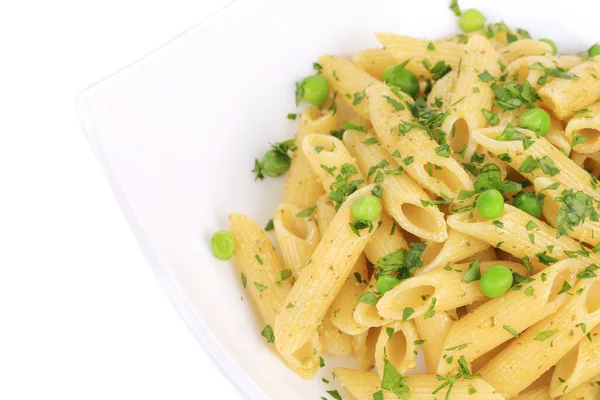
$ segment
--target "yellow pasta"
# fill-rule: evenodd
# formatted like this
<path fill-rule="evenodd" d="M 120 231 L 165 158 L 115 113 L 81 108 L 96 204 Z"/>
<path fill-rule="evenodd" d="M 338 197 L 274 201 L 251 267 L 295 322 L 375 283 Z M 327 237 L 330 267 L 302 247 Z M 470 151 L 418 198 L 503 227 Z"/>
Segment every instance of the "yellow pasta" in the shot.
<path fill-rule="evenodd" d="M 407 371 L 416 367 L 416 355 L 419 348 L 419 337 L 414 322 L 410 321 L 403 322 L 395 321 L 381 328 L 375 349 L 375 363 L 379 374 L 383 377 L 385 358 L 401 373 L 403 374 Z"/>
<path fill-rule="evenodd" d="M 341 57 L 327 55 L 319 58 L 319 63 L 322 67 L 322 73 L 328 80 L 330 86 L 337 94 L 337 99 L 341 99 L 355 111 L 360 117 L 369 119 L 368 104 L 368 99 L 364 98 L 357 104 L 354 104 L 354 94 L 363 93 L 368 87 L 385 86 L 385 85 L 349 60 Z"/>
<path fill-rule="evenodd" d="M 522 140 L 511 140 L 505 141 L 497 140 L 503 133 L 503 127 L 496 127 L 478 130 L 471 133 L 478 143 L 496 155 L 507 153 L 511 160 L 510 165 L 530 180 L 540 177 L 549 177 L 555 182 L 559 182 L 562 188 L 571 188 L 577 191 L 583 191 L 596 199 L 600 200 L 600 191 L 596 182 L 592 180 L 589 174 L 555 147 L 543 137 L 537 138 L 533 132 L 523 129 L 518 129 L 518 134 L 524 135 L 533 142 L 528 148 L 524 149 Z M 540 165 L 536 168 L 534 162 L 539 163 L 541 159 L 544 169 Z"/>
<path fill-rule="evenodd" d="M 377 306 L 380 315 L 386 318 L 398 320 L 403 319 L 410 319 L 423 316 L 426 318 L 436 312 L 448 311 L 477 301 L 485 297 L 477 281 L 466 283 L 462 281 L 463 275 L 469 268 L 469 264 L 457 264 L 448 266 L 448 268 L 438 268 L 425 274 L 406 279 L 389 291 L 378 301 Z M 504 264 L 513 271 L 522 274 L 526 273 L 525 267 L 516 263 L 505 262 Z M 496 262 L 480 262 L 481 271 L 484 271 Z M 412 310 L 409 316 L 406 316 L 406 310 Z"/>
<path fill-rule="evenodd" d="M 568 259 L 552 265 L 532 277 L 533 281 L 524 285 L 521 290 L 509 291 L 501 297 L 488 301 L 462 318 L 453 325 L 448 334 L 444 346 L 447 356 L 456 359 L 463 355 L 467 362 L 471 362 L 495 348 L 513 337 L 513 332 L 520 333 L 532 325 L 555 312 L 570 296 L 564 293 L 558 294 L 562 289 L 564 281 L 573 287 L 577 274 L 591 263 L 582 259 Z M 443 374 L 449 373 L 456 369 L 456 364 L 440 361 L 438 367 L 438 373 Z"/>
<path fill-rule="evenodd" d="M 375 364 L 375 348 L 378 338 L 379 338 L 380 328 L 376 327 L 371 329 L 358 335 L 352 336 L 352 340 L 353 348 L 357 358 L 360 368 L 365 371 L 372 369 Z"/>
<path fill-rule="evenodd" d="M 520 393 L 518 396 L 514 397 L 515 400 L 549 400 L 550 398 L 548 393 L 549 389 L 549 384 L 544 384 L 546 385 L 537 386 L 529 389 L 529 388 Z"/>
<path fill-rule="evenodd" d="M 308 342 L 317 329 L 329 308 L 345 282 L 361 254 L 372 233 L 367 229 L 363 229 L 359 236 L 354 233 L 349 224 L 351 220 L 350 211 L 353 201 L 363 194 L 372 192 L 373 186 L 369 185 L 357 191 L 344 202 L 334 218 L 306 267 L 289 294 L 286 300 L 286 307 L 276 316 L 275 325 L 276 346 L 282 354 L 291 354 Z"/>
<path fill-rule="evenodd" d="M 481 377 L 489 383 L 506 397 L 514 396 L 524 389 L 555 364 L 586 335 L 581 327 L 583 323 L 591 330 L 600 322 L 600 280 L 596 279 L 583 279 L 573 288 L 572 293 L 562 307 L 554 314 L 537 323 L 518 337 L 516 341 L 511 344 L 480 370 Z"/>
<path fill-rule="evenodd" d="M 321 184 L 317 181 L 317 177 L 313 172 L 304 153 L 300 150 L 293 153 L 288 179 L 285 184 L 284 195 L 284 202 L 298 207 L 302 210 L 315 205 L 318 198 L 323 192 Z M 299 127 L 295 139 L 295 143 L 298 149 L 301 149 L 303 138 L 309 134 L 327 134 L 336 127 L 336 116 L 331 111 L 327 112 L 323 112 L 316 108 L 311 106 L 304 110 L 300 117 Z"/>
<path fill-rule="evenodd" d="M 352 370 L 341 368 L 335 368 L 334 371 L 342 386 L 348 390 L 356 400 L 373 400 L 373 394 L 377 392 L 381 389 L 381 379 L 377 373 L 371 372 Z M 451 400 L 501 400 L 505 399 L 495 391 L 493 387 L 480 378 L 468 379 L 461 379 L 455 382 L 451 389 Z M 437 379 L 436 375 L 406 375 L 406 384 L 410 389 L 410 400 L 431 400 L 434 398 L 444 399 L 448 390 L 448 386 L 436 392 L 435 397 L 432 393 L 440 387 L 441 381 Z M 383 391 L 383 400 L 398 400 L 398 398 L 392 391 Z"/>
<path fill-rule="evenodd" d="M 425 205 L 430 199 L 423 189 L 409 176 L 405 174 L 398 164 L 376 141 L 375 137 L 369 134 L 356 131 L 347 131 L 344 135 L 344 142 L 348 150 L 356 160 L 361 171 L 372 183 L 379 180 L 383 190 L 382 200 L 384 208 L 389 215 L 396 220 L 403 229 L 423 239 L 442 243 L 447 238 L 446 225 L 443 213 L 435 207 Z"/>
<path fill-rule="evenodd" d="M 385 50 L 391 53 L 396 59 L 400 63 L 410 60 L 406 67 L 410 69 L 418 76 L 422 76 L 426 78 L 431 77 L 430 71 L 422 64 L 422 60 L 432 68 L 438 62 L 444 62 L 449 65 L 454 69 L 457 68 L 463 53 L 464 45 L 449 42 L 435 41 L 431 41 L 388 33 L 376 33 L 377 38 Z"/>
<path fill-rule="evenodd" d="M 546 178 L 538 178 L 534 180 L 534 185 L 536 192 L 544 195 L 543 209 L 543 213 L 547 221 L 554 226 L 557 226 L 557 217 L 559 210 L 563 207 L 570 207 L 563 202 L 559 204 L 555 199 L 561 198 L 561 194 L 564 190 L 559 187 L 555 189 L 552 186 L 552 181 Z M 589 216 L 580 223 L 570 229 L 563 228 L 564 234 L 583 242 L 595 246 L 600 240 L 600 221 L 594 219 Z M 591 198 L 587 201 L 592 204 Z"/>
<path fill-rule="evenodd" d="M 557 79 L 545 85 L 539 90 L 539 94 L 545 106 L 551 110 L 558 118 L 563 119 L 571 117 L 575 111 L 583 109 L 600 99 L 600 58 L 596 58 L 580 64 L 569 70 L 568 73 L 574 78 L 570 79 Z"/>
<path fill-rule="evenodd" d="M 349 355 L 353 349 L 352 340 L 352 336 L 346 334 L 333 325 L 329 319 L 325 318 L 318 330 L 318 331 L 323 353 L 341 357 Z"/>
<path fill-rule="evenodd" d="M 365 247 L 364 253 L 368 260 L 373 264 L 374 264 L 382 257 L 401 248 L 408 248 L 408 246 L 402 235 L 401 230 L 395 221 L 385 213 L 381 213 L 380 218 L 381 224 L 374 232 L 369 243 Z"/>
<path fill-rule="evenodd" d="M 427 103 L 430 108 L 438 108 L 442 111 L 446 111 L 450 105 L 457 79 L 458 73 L 453 70 L 448 73 L 434 84 L 427 98 Z"/>
<path fill-rule="evenodd" d="M 273 332 L 272 327 L 275 322 L 277 313 L 282 309 L 291 287 L 289 279 L 282 280 L 281 275 L 283 268 L 272 244 L 265 232 L 255 223 L 246 216 L 235 213 L 229 216 L 230 227 L 229 231 L 235 238 L 237 245 L 234 254 L 234 262 L 241 274 L 245 288 L 250 294 L 266 326 L 265 331 Z M 304 379 L 312 379 L 315 375 L 320 364 L 319 357 L 321 347 L 316 334 L 312 333 L 304 343 L 292 352 L 283 355 L 286 365 Z"/>
<path fill-rule="evenodd" d="M 455 152 L 460 152 L 465 147 L 464 158 L 469 159 L 476 150 L 477 144 L 470 134 L 471 130 L 485 128 L 488 124 L 482 110 L 490 111 L 492 107 L 492 102 L 494 95 L 490 87 L 479 78 L 482 71 L 487 71 L 494 76 L 500 76 L 500 69 L 496 52 L 491 42 L 483 36 L 473 36 L 464 47 L 461 67 L 450 99 L 449 114 L 441 128 L 446 132 L 449 132 L 447 139 L 451 149 Z M 476 86 L 479 91 L 473 91 Z"/>
<path fill-rule="evenodd" d="M 437 143 L 429 138 L 424 131 L 417 129 L 412 129 L 403 135 L 398 133 L 398 126 L 405 121 L 409 121 L 410 117 L 407 110 L 396 111 L 393 105 L 388 103 L 387 99 L 396 97 L 388 88 L 371 86 L 366 92 L 369 103 L 369 111 L 374 129 L 380 142 L 391 155 L 398 154 L 403 158 L 409 153 L 415 160 L 404 167 L 412 178 L 424 188 L 439 196 L 444 195 L 451 198 L 456 198 L 460 190 L 472 190 L 472 183 L 466 172 L 454 158 L 446 158 L 436 154 Z"/>
<path fill-rule="evenodd" d="M 598 152 L 600 149 L 600 102 L 597 102 L 588 106 L 570 119 L 566 127 L 566 137 L 571 143 L 575 139 L 582 142 L 574 146 L 574 150 L 582 154 L 589 154 Z"/>
<path fill-rule="evenodd" d="M 449 331 L 454 321 L 447 312 L 436 312 L 436 314 L 429 318 L 419 317 L 414 319 L 415 324 L 419 337 L 424 341 L 421 346 L 423 351 L 428 372 L 432 374 L 436 373 L 438 364 L 441 358 L 446 338 Z"/>
<path fill-rule="evenodd" d="M 528 39 L 524 39 L 515 41 L 498 50 L 498 56 L 504 65 L 508 65 L 521 58 L 532 56 L 551 55 L 553 51 L 551 47 L 546 43 L 539 41 Z"/>
<path fill-rule="evenodd" d="M 447 220 L 449 226 L 453 229 L 486 242 L 509 253 L 518 258 L 529 256 L 532 264 L 536 269 L 543 269 L 545 264 L 540 261 L 538 254 L 546 255 L 559 260 L 567 257 L 566 251 L 576 252 L 581 249 L 577 242 L 565 236 L 557 238 L 557 230 L 519 209 L 505 203 L 503 215 L 495 220 L 485 219 L 473 210 L 473 219 L 469 217 L 470 212 L 451 215 Z M 494 224 L 494 221 L 499 221 L 499 224 Z M 550 252 L 548 246 L 552 246 Z"/>
<path fill-rule="evenodd" d="M 382 80 L 383 71 L 389 67 L 398 64 L 394 56 L 389 52 L 380 48 L 375 49 L 368 49 L 355 54 L 352 56 L 352 60 L 356 65 L 364 70 L 378 80 Z"/>
<path fill-rule="evenodd" d="M 531 66 L 538 63 L 547 68 L 558 68 L 571 69 L 581 62 L 581 58 L 576 56 L 525 56 L 517 59 L 508 65 L 506 71 L 511 78 L 516 78 L 519 83 L 529 82 L 531 86 L 537 89 L 541 86 L 538 82 L 539 78 L 545 75 L 544 70 L 534 69 L 530 69 Z M 548 77 L 546 82 L 550 82 L 556 78 Z"/>
<path fill-rule="evenodd" d="M 274 229 L 285 266 L 291 270 L 293 276 L 298 277 L 314 251 L 320 239 L 319 231 L 315 222 L 311 217 L 300 217 L 296 216 L 303 210 L 290 204 L 281 203 L 275 212 L 274 223 Z"/>
<path fill-rule="evenodd" d="M 571 392 L 591 379 L 600 373 L 600 326 L 588 332 L 587 326 L 583 327 L 580 324 L 580 328 L 590 334 L 582 338 L 578 344 L 562 358 L 556 366 L 553 374 L 550 389 L 550 394 L 553 398 Z"/>
<path fill-rule="evenodd" d="M 572 391 L 560 397 L 560 400 L 597 400 L 600 396 L 600 386 L 598 383 L 600 380 L 600 374 L 593 379 L 579 386 Z"/>
<path fill-rule="evenodd" d="M 489 248 L 490 244 L 486 242 L 467 235 L 465 233 L 449 228 L 448 231 L 448 238 L 443 244 L 433 259 L 422 268 L 416 271 L 416 275 L 420 275 L 428 272 L 434 269 L 459 262 Z"/>

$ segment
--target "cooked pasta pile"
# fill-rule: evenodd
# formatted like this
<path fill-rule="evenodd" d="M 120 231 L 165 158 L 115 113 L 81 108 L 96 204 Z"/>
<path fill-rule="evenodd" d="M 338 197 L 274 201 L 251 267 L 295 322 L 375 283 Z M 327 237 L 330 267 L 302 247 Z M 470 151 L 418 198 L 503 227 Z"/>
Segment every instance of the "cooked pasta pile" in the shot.
<path fill-rule="evenodd" d="M 600 244 L 600 219 L 598 214 L 600 161 L 600 57 L 600 46 L 593 46 L 586 55 L 557 55 L 553 41 L 532 39 L 526 31 L 500 23 L 484 25 L 481 13 L 469 9 L 460 16 L 459 24 L 466 33 L 443 40 L 425 40 L 388 33 L 377 33 L 381 48 L 365 50 L 348 58 L 325 54 L 313 65 L 317 73 L 297 84 L 297 101 L 313 103 L 301 112 L 295 139 L 275 145 L 254 167 L 258 178 L 288 174 L 283 199 L 265 230 L 243 214 L 231 213 L 229 231 L 216 234 L 212 241 L 216 256 L 227 260 L 232 255 L 245 291 L 252 297 L 265 326 L 262 334 L 292 370 L 305 379 L 314 379 L 325 354 L 357 357 L 357 369 L 335 368 L 336 379 L 355 399 L 596 399 L 600 394 L 600 282 L 597 275 Z M 423 353 L 429 375 L 410 374 L 419 350 Z M 265 231 L 274 230 L 279 254 Z M 334 390 L 328 393 L 337 400 L 342 395 Z M 451 8 L 460 15 L 455 1 Z"/>

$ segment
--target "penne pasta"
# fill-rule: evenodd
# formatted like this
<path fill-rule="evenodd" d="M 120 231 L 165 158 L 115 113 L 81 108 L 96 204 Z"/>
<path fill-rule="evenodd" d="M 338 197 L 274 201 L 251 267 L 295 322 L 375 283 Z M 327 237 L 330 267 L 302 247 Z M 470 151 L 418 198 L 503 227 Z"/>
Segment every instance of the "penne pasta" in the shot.
<path fill-rule="evenodd" d="M 375 364 L 375 348 L 378 338 L 379 338 L 380 328 L 376 327 L 377 328 L 372 328 L 358 335 L 352 336 L 352 340 L 353 348 L 357 358 L 360 369 L 367 371 L 373 368 Z"/>
<path fill-rule="evenodd" d="M 448 333 L 454 321 L 447 312 L 437 312 L 430 318 L 418 317 L 414 319 L 418 334 L 422 342 L 421 346 L 423 351 L 428 372 L 432 374 L 436 373 L 438 364 L 441 358 L 445 341 Z"/>
<path fill-rule="evenodd" d="M 266 337 L 272 336 L 277 313 L 281 310 L 290 291 L 291 285 L 288 279 L 281 279 L 283 269 L 271 241 L 263 230 L 246 216 L 235 213 L 229 216 L 230 231 L 237 243 L 237 247 L 234 253 L 234 263 L 241 274 L 244 286 L 251 296 L 266 326 L 263 332 Z M 289 354 L 283 355 L 284 360 L 290 369 L 291 369 L 304 379 L 311 379 L 316 375 L 319 364 L 319 355 L 321 351 L 318 335 L 311 334 L 304 344 Z"/>
<path fill-rule="evenodd" d="M 441 267 L 461 261 L 489 248 L 490 244 L 486 242 L 467 235 L 465 233 L 449 228 L 448 231 L 448 238 L 440 248 L 438 252 L 433 259 L 422 268 L 416 271 L 416 275 L 420 275 Z"/>
<path fill-rule="evenodd" d="M 473 218 L 469 218 L 469 211 L 449 216 L 447 220 L 449 226 L 453 229 L 486 242 L 490 245 L 503 250 L 518 258 L 529 257 L 532 265 L 538 270 L 543 269 L 547 263 L 544 257 L 548 256 L 558 260 L 567 258 L 565 251 L 577 252 L 581 249 L 578 243 L 566 236 L 558 237 L 557 230 L 517 208 L 504 203 L 504 214 L 495 220 L 484 219 L 473 210 Z"/>
<path fill-rule="evenodd" d="M 479 286 L 479 282 L 474 280 L 468 283 L 463 282 L 463 276 L 469 268 L 470 264 L 457 264 L 442 268 L 438 268 L 427 273 L 404 280 L 384 295 L 377 303 L 377 308 L 381 317 L 397 320 L 408 320 L 422 316 L 426 318 L 430 317 L 437 312 L 442 312 L 458 308 L 475 302 L 485 297 Z M 521 264 L 506 262 L 504 264 L 513 271 L 520 274 L 526 274 L 526 269 Z M 497 262 L 490 261 L 479 263 L 482 272 Z"/>
<path fill-rule="evenodd" d="M 483 36 L 473 36 L 464 47 L 461 66 L 458 71 L 458 75 L 453 89 L 449 108 L 450 114 L 445 120 L 441 129 L 448 133 L 447 140 L 453 152 L 458 153 L 464 148 L 463 157 L 468 160 L 477 149 L 477 143 L 470 135 L 471 130 L 485 128 L 488 124 L 482 110 L 491 111 L 494 95 L 491 88 L 480 79 L 479 74 L 486 70 L 493 76 L 500 76 L 500 70 L 497 54 L 491 42 Z M 473 90 L 478 87 L 478 91 Z"/>
<path fill-rule="evenodd" d="M 443 242 L 447 239 L 446 225 L 443 213 L 435 206 L 428 206 L 430 198 L 418 184 L 400 168 L 398 164 L 377 142 L 374 136 L 367 133 L 355 131 L 347 131 L 344 135 L 344 142 L 349 152 L 357 161 L 359 168 L 371 183 L 377 181 L 383 189 L 382 198 L 384 209 L 405 230 L 423 239 L 436 242 Z"/>
<path fill-rule="evenodd" d="M 455 400 L 503 400 L 502 396 L 494 390 L 494 388 L 480 378 L 468 379 L 461 379 L 455 382 L 450 388 L 447 386 L 437 391 L 442 382 L 434 375 L 406 375 L 406 385 L 410 390 L 410 400 L 431 400 L 435 397 L 441 399 L 448 398 Z M 335 368 L 334 372 L 339 380 L 341 385 L 357 400 L 373 400 L 373 395 L 380 390 L 382 381 L 378 374 L 374 372 L 359 371 L 342 368 Z M 398 400 L 398 396 L 390 391 L 383 391 L 383 400 Z M 446 394 L 449 390 L 451 393 L 451 398 Z M 436 392 L 434 397 L 433 392 Z"/>
<path fill-rule="evenodd" d="M 393 157 L 396 153 L 403 158 L 410 153 L 414 160 L 410 164 L 405 166 L 406 171 L 419 185 L 437 195 L 456 199 L 460 190 L 472 190 L 471 180 L 464 169 L 452 158 L 439 156 L 436 152 L 437 143 L 429 138 L 424 131 L 412 128 L 403 135 L 398 133 L 398 127 L 405 121 L 409 121 L 410 117 L 406 109 L 398 111 L 386 100 L 395 98 L 395 96 L 389 89 L 373 86 L 366 90 L 369 101 L 369 110 L 373 126 L 379 141 Z"/>
<path fill-rule="evenodd" d="M 315 205 L 318 198 L 323 192 L 322 186 L 318 181 L 310 166 L 306 157 L 302 151 L 295 151 L 292 157 L 288 178 L 285 184 L 283 202 L 297 206 L 302 210 Z M 303 138 L 309 134 L 327 134 L 336 127 L 336 122 L 337 118 L 333 112 L 323 112 L 312 106 L 305 109 L 300 117 L 299 127 L 295 139 L 295 143 L 298 149 L 301 149 Z"/>
<path fill-rule="evenodd" d="M 546 178 L 538 178 L 534 180 L 534 185 L 536 192 L 544 196 L 543 206 L 542 210 L 545 218 L 551 224 L 558 227 L 557 221 L 560 212 L 562 220 L 574 206 L 575 199 L 579 199 L 575 206 L 586 206 L 593 210 L 592 201 L 590 198 L 581 192 L 574 192 L 562 190 L 558 188 L 552 189 L 552 181 Z M 589 215 L 583 217 L 576 226 L 569 226 L 568 221 L 560 223 L 560 232 L 585 243 L 595 246 L 600 240 L 600 223 L 599 218 Z M 557 203 L 558 198 L 561 202 Z"/>
<path fill-rule="evenodd" d="M 596 376 L 600 374 L 600 325 L 588 332 L 587 326 L 583 327 L 579 325 L 586 336 L 557 363 L 552 378 L 550 388 L 550 397 L 558 397 L 571 392 Z"/>
<path fill-rule="evenodd" d="M 448 42 L 436 41 L 436 42 L 388 33 L 377 33 L 376 37 L 382 45 L 384 49 L 393 55 L 398 63 L 400 63 L 410 60 L 407 65 L 407 69 L 409 69 L 418 76 L 429 78 L 431 77 L 430 69 L 438 62 L 443 62 L 448 65 L 453 69 L 457 68 L 464 49 L 464 45 Z"/>
<path fill-rule="evenodd" d="M 574 150 L 582 154 L 591 154 L 600 151 L 600 102 L 596 102 L 579 111 L 578 114 L 572 117 L 567 124 L 565 132 L 567 140 L 572 143 L 576 140 L 578 144 L 574 146 Z"/>
<path fill-rule="evenodd" d="M 504 47 L 498 49 L 498 55 L 501 61 L 504 65 L 508 65 L 519 59 L 524 57 L 548 55 L 552 54 L 552 48 L 546 43 L 540 41 L 528 39 L 521 39 L 508 44 Z"/>
<path fill-rule="evenodd" d="M 556 313 L 545 318 L 520 335 L 517 339 L 480 370 L 481 377 L 489 383 L 506 397 L 513 397 L 523 390 L 554 365 L 586 336 L 581 327 L 584 323 L 589 329 L 593 329 L 600 321 L 600 280 L 595 279 L 582 279 L 573 289 L 573 293 L 569 296 L 565 292 L 561 295 L 569 297 L 563 305 L 558 309 Z"/>
<path fill-rule="evenodd" d="M 382 327 L 379 334 L 375 348 L 375 364 L 379 374 L 383 377 L 384 366 L 386 358 L 401 374 L 416 367 L 416 357 L 419 346 L 419 337 L 414 322 L 410 321 L 403 322 L 395 321 Z"/>
<path fill-rule="evenodd" d="M 574 111 L 581 110 L 599 100 L 600 100 L 600 59 L 596 58 L 589 61 L 584 62 L 574 67 L 568 71 L 570 79 L 557 79 L 545 85 L 538 91 L 545 107 L 549 108 L 559 119 L 565 119 L 571 117 Z"/>
<path fill-rule="evenodd" d="M 291 354 L 308 342 L 321 323 L 326 313 L 345 282 L 361 254 L 372 233 L 365 229 L 357 236 L 352 230 L 349 223 L 351 222 L 350 209 L 355 199 L 363 194 L 372 192 L 373 186 L 369 185 L 357 191 L 346 200 L 338 211 L 306 267 L 289 294 L 285 302 L 286 308 L 281 310 L 275 320 L 275 334 L 278 338 L 276 345 L 281 354 Z M 376 226 L 378 221 L 373 221 Z"/>
<path fill-rule="evenodd" d="M 318 332 L 322 348 L 324 354 L 329 354 L 340 357 L 347 356 L 353 351 L 352 340 L 352 336 L 345 334 L 333 325 L 329 319 L 325 318 L 318 330 Z"/>
<path fill-rule="evenodd" d="M 306 217 L 297 217 L 303 211 L 299 208 L 289 204 L 281 203 L 275 211 L 275 216 L 273 220 L 275 233 L 279 247 L 285 266 L 291 270 L 292 276 L 298 277 L 314 251 L 320 239 L 319 231 L 315 222 L 310 216 Z"/>
<path fill-rule="evenodd" d="M 427 103 L 430 108 L 437 109 L 441 111 L 446 111 L 451 103 L 452 98 L 458 75 L 456 71 L 453 70 L 445 75 L 434 84 L 427 98 Z"/>
<path fill-rule="evenodd" d="M 576 279 L 576 274 L 585 269 L 591 263 L 582 259 L 567 259 L 551 266 L 531 277 L 532 281 L 522 285 L 521 290 L 511 290 L 501 297 L 489 300 L 453 324 L 447 336 L 444 346 L 446 358 L 453 356 L 455 360 L 463 356 L 467 362 L 471 362 L 504 343 L 537 322 L 554 313 L 570 296 L 563 293 L 559 294 L 565 282 L 569 285 L 574 286 Z M 456 369 L 456 364 L 440 361 L 438 367 L 438 374 L 447 375 Z"/>
<path fill-rule="evenodd" d="M 597 181 L 564 154 L 554 147 L 549 141 L 542 137 L 536 138 L 533 132 L 523 129 L 513 129 L 503 130 L 502 126 L 474 131 L 473 136 L 478 143 L 496 155 L 506 154 L 511 158 L 509 164 L 531 181 L 539 177 L 549 177 L 555 182 L 559 182 L 562 188 L 568 188 L 584 192 L 600 201 L 600 192 Z M 524 149 L 523 140 L 527 141 L 531 145 Z M 497 140 L 508 136 L 509 140 Z M 525 139 L 515 139 L 515 137 L 523 138 Z"/>
<path fill-rule="evenodd" d="M 355 112 L 362 118 L 369 119 L 368 104 L 368 100 L 365 96 L 357 103 L 355 94 L 363 94 L 368 87 L 385 86 L 385 85 L 349 60 L 341 57 L 327 55 L 319 58 L 319 63 L 322 67 L 322 73 L 327 79 L 333 90 L 338 93 L 337 98 L 341 99 Z"/>
<path fill-rule="evenodd" d="M 597 383 L 600 381 L 600 374 L 590 381 L 583 384 L 579 386 L 572 391 L 560 397 L 560 400 L 597 400 L 600 396 L 600 384 Z"/>
<path fill-rule="evenodd" d="M 385 69 L 398 63 L 393 55 L 389 52 L 380 48 L 368 49 L 355 54 L 352 57 L 352 62 L 364 70 L 373 77 L 381 81 L 383 80 L 382 76 Z M 413 68 L 412 72 L 415 72 Z"/>
<path fill-rule="evenodd" d="M 538 69 L 530 69 L 531 66 L 539 63 L 545 68 L 558 68 L 571 69 L 581 62 L 581 58 L 576 56 L 528 56 L 519 58 L 508 65 L 506 70 L 509 77 L 514 78 L 521 84 L 528 81 L 531 86 L 537 90 L 541 86 L 538 80 L 545 75 L 545 71 Z M 555 78 L 553 77 L 548 77 L 546 82 L 552 82 Z"/>

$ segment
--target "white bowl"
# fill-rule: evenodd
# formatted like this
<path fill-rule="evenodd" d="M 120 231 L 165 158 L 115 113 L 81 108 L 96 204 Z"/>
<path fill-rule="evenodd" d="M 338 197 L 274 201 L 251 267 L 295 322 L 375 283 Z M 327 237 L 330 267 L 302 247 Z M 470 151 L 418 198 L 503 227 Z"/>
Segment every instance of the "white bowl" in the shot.
<path fill-rule="evenodd" d="M 134 64 L 98 83 L 83 93 L 78 101 L 79 113 L 87 136 L 134 231 L 148 261 L 181 314 L 198 338 L 227 373 L 251 399 L 317 399 L 336 387 L 316 381 L 303 381 L 289 371 L 260 335 L 263 325 L 257 319 L 232 265 L 215 259 L 209 251 L 209 238 L 214 231 L 227 228 L 227 215 L 233 211 L 244 212 L 263 225 L 269 220 L 282 195 L 282 179 L 254 182 L 252 171 L 254 158 L 262 156 L 270 143 L 293 137 L 297 123 L 286 119 L 286 114 L 294 112 L 294 81 L 312 73 L 311 63 L 324 53 L 348 55 L 362 49 L 379 46 L 373 32 L 388 31 L 435 39 L 457 32 L 456 18 L 448 8 L 448 0 L 409 1 L 391 0 L 305 0 L 298 2 L 268 0 L 242 1 L 232 4 L 214 16 Z M 504 20 L 511 25 L 528 29 L 534 37 L 550 37 L 565 51 L 581 51 L 593 43 L 599 30 L 593 23 L 595 12 L 584 7 L 593 3 L 582 0 L 568 2 L 505 0 L 480 2 L 468 1 L 460 2 L 463 9 L 476 5 L 493 22 Z M 329 359 L 322 375 L 331 378 L 330 369 L 338 360 Z M 570 28 L 576 28 L 580 34 L 576 36 Z"/>

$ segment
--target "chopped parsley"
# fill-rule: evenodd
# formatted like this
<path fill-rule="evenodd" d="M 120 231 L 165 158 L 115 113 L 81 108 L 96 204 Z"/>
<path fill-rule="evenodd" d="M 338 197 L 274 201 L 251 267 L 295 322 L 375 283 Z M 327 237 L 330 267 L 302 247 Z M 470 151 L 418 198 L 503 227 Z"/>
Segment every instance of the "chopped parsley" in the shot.
<path fill-rule="evenodd" d="M 275 342 L 275 338 L 274 333 L 270 325 L 268 325 L 262 330 L 261 334 L 267 341 L 267 343 L 273 343 Z"/>
<path fill-rule="evenodd" d="M 279 286 L 281 286 L 283 281 L 286 279 L 287 279 L 292 276 L 292 271 L 289 269 L 285 269 L 287 270 L 284 270 L 277 272 L 275 280 L 275 283 Z"/>
<path fill-rule="evenodd" d="M 600 218 L 594 206 L 592 198 L 584 192 L 574 192 L 573 189 L 563 190 L 560 196 L 555 197 L 555 201 L 562 204 L 557 213 L 556 225 L 558 230 L 557 237 L 567 235 L 567 231 L 572 230 L 584 222 L 587 217 L 592 221 L 598 222 Z"/>
<path fill-rule="evenodd" d="M 533 340 L 540 341 L 544 341 L 559 332 L 557 331 L 559 330 L 555 329 L 553 330 L 543 331 L 539 333 L 535 336 Z"/>
<path fill-rule="evenodd" d="M 257 290 L 262 293 L 262 292 L 268 288 L 268 287 L 259 283 L 255 282 L 254 283 L 254 284 Z"/>
<path fill-rule="evenodd" d="M 520 337 L 519 336 L 518 332 L 509 326 L 507 325 L 503 325 L 503 328 L 513 336 L 516 338 Z"/>
<path fill-rule="evenodd" d="M 464 273 L 462 278 L 461 281 L 467 283 L 469 283 L 480 279 L 481 277 L 480 266 L 478 259 L 477 258 L 474 262 L 469 265 L 469 269 Z"/>
<path fill-rule="evenodd" d="M 379 299 L 374 293 L 370 292 L 365 292 L 357 298 L 359 302 L 371 305 L 376 305 Z"/>
<path fill-rule="evenodd" d="M 496 140 L 501 141 L 516 141 L 521 140 L 523 144 L 523 148 L 526 150 L 535 142 L 533 140 L 510 124 L 508 124 L 500 136 L 496 137 Z"/>
<path fill-rule="evenodd" d="M 425 318 L 423 319 L 428 319 L 436 315 L 435 307 L 437 300 L 435 297 L 432 297 L 432 299 L 428 309 L 423 316 Z"/>
<path fill-rule="evenodd" d="M 347 130 L 354 130 L 362 132 L 366 132 L 365 127 L 365 125 L 357 125 L 352 123 L 348 121 L 344 121 L 342 124 L 342 127 Z"/>
<path fill-rule="evenodd" d="M 296 214 L 297 217 L 309 217 L 315 209 L 316 208 L 316 204 L 315 206 L 307 208 L 308 209 L 303 210 Z"/>
<path fill-rule="evenodd" d="M 410 307 L 406 307 L 403 311 L 402 320 L 402 322 L 404 322 L 409 319 L 411 315 L 414 314 L 415 310 L 414 309 Z"/>
<path fill-rule="evenodd" d="M 583 271 L 577 274 L 575 278 L 580 279 L 593 278 L 597 276 L 597 275 L 594 271 L 598 270 L 600 268 L 595 264 L 591 264 Z"/>
<path fill-rule="evenodd" d="M 383 374 L 381 386 L 382 390 L 387 390 L 393 392 L 397 396 L 399 400 L 410 400 L 410 389 L 406 383 L 406 379 L 391 363 L 386 357 L 384 363 Z"/>
<path fill-rule="evenodd" d="M 368 145 L 377 144 L 379 143 L 377 139 L 375 137 L 371 137 L 361 143 Z"/>

